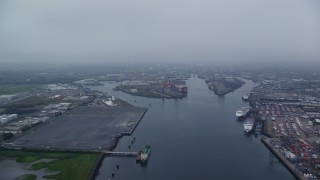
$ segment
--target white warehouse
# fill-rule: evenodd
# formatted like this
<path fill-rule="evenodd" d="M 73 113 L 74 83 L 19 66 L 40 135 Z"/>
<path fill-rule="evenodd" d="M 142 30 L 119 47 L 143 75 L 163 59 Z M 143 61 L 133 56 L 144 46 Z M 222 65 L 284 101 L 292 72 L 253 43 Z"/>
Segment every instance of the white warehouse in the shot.
<path fill-rule="evenodd" d="M 18 115 L 16 114 L 4 114 L 0 116 L 0 123 L 3 124 L 4 124 L 10 121 L 18 118 Z"/>

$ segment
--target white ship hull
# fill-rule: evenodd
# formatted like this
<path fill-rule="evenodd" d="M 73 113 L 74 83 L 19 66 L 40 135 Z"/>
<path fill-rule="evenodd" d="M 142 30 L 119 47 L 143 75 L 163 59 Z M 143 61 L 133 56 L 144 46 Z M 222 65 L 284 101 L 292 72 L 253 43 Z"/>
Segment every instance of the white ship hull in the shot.
<path fill-rule="evenodd" d="M 253 123 L 252 125 L 250 124 L 246 124 L 245 126 L 244 124 L 244 129 L 246 133 L 252 132 L 251 131 L 253 128 Z"/>
<path fill-rule="evenodd" d="M 250 108 L 248 107 L 244 107 L 240 109 L 241 110 L 236 111 L 236 117 L 240 118 L 243 117 L 247 116 L 249 112 Z"/>
<path fill-rule="evenodd" d="M 253 128 L 254 124 L 254 119 L 253 118 L 249 118 L 243 123 L 244 129 L 244 131 L 247 133 L 251 132 Z"/>

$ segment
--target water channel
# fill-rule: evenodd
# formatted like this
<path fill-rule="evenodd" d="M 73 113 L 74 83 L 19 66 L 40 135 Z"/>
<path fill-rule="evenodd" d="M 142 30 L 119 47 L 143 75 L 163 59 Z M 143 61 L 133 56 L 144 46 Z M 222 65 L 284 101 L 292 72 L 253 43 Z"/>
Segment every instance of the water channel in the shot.
<path fill-rule="evenodd" d="M 244 94 L 249 92 L 253 87 L 253 81 L 246 81 L 246 84 L 234 92 L 229 94 L 224 97 L 219 97 L 209 90 L 203 80 L 194 76 L 187 81 L 188 89 L 188 97 L 181 99 L 158 99 L 139 97 L 111 90 L 118 84 L 106 82 L 104 86 L 91 87 L 94 89 L 109 93 L 129 102 L 137 106 L 148 107 L 149 109 L 137 128 L 131 136 L 123 137 L 120 141 L 115 151 L 129 151 L 128 147 L 135 136 L 136 140 L 131 147 L 131 151 L 137 151 L 145 145 L 150 144 L 152 148 L 151 156 L 147 166 L 143 167 L 136 163 L 134 158 L 109 157 L 105 158 L 97 176 L 96 180 L 103 180 L 111 178 L 111 173 L 116 172 L 115 179 L 124 180 L 130 179 L 161 180 L 174 180 L 181 179 L 186 180 L 203 179 L 280 179 L 295 179 L 288 170 L 270 154 L 269 150 L 261 143 L 260 137 L 250 136 L 245 136 L 242 123 L 235 119 L 235 112 L 238 108 L 248 105 L 240 99 Z M 115 166 L 120 165 L 119 171 Z"/>

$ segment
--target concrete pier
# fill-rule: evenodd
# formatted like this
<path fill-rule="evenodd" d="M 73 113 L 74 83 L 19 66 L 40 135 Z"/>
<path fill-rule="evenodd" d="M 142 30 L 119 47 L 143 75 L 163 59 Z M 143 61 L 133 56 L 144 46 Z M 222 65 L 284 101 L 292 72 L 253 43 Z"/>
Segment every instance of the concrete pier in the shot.
<path fill-rule="evenodd" d="M 127 136 L 132 134 L 138 125 L 145 115 L 148 110 L 148 108 L 145 109 L 145 110 L 141 115 L 139 119 L 135 125 L 131 130 L 130 132 L 122 132 L 123 135 L 127 135 Z"/>
<path fill-rule="evenodd" d="M 110 156 L 125 157 L 136 157 L 138 156 L 138 152 L 120 152 L 106 151 L 101 152 L 103 153 Z"/>

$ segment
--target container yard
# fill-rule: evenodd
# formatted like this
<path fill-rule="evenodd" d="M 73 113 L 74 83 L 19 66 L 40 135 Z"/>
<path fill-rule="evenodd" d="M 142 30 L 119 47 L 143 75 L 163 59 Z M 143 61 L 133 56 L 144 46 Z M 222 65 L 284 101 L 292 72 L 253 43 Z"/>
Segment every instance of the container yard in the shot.
<path fill-rule="evenodd" d="M 276 155 L 279 159 L 297 178 L 302 179 L 317 179 L 320 173 L 320 141 L 298 139 L 292 138 L 283 137 L 278 139 L 262 138 L 262 142 Z"/>
<path fill-rule="evenodd" d="M 311 89 L 305 91 L 303 86 L 298 83 L 289 80 L 285 85 L 285 87 L 279 83 L 264 83 L 253 89 L 248 98 L 251 106 L 257 113 L 255 117 L 262 120 L 264 126 L 263 131 L 264 135 L 261 140 L 298 179 L 319 179 L 320 175 L 320 98 L 308 93 L 313 91 Z"/>

